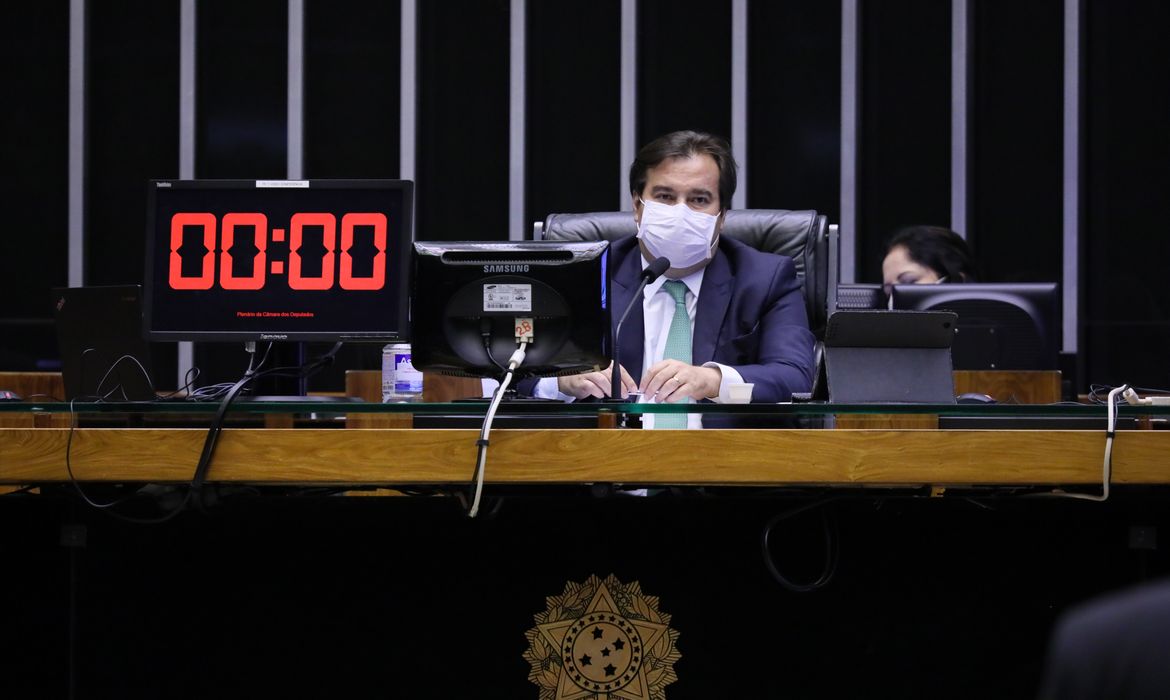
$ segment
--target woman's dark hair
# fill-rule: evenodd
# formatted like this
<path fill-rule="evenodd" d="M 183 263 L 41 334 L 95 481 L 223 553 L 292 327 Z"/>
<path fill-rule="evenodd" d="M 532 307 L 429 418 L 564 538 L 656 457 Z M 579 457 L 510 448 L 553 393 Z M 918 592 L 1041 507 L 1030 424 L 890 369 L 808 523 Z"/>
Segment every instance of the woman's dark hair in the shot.
<path fill-rule="evenodd" d="M 940 277 L 945 277 L 948 282 L 978 282 L 978 275 L 972 254 L 965 240 L 952 230 L 940 226 L 917 225 L 902 228 L 895 231 L 887 241 L 883 251 L 883 260 L 893 248 L 900 246 L 905 248 L 911 260 L 934 271 Z"/>
<path fill-rule="evenodd" d="M 737 184 L 736 164 L 727 141 L 711 134 L 687 130 L 673 132 L 660 137 L 642 147 L 630 168 L 629 181 L 632 194 L 640 195 L 646 186 L 648 170 L 671 158 L 686 158 L 703 154 L 711 155 L 719 169 L 719 193 L 721 210 L 728 210 Z"/>

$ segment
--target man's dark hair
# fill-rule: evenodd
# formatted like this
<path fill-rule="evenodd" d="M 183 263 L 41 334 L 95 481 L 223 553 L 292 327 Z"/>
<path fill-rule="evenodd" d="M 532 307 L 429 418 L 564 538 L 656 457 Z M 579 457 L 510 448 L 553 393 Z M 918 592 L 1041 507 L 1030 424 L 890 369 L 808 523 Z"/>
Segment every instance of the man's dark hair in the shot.
<path fill-rule="evenodd" d="M 642 147 L 630 168 L 629 179 L 632 194 L 640 196 L 646 184 L 648 170 L 671 158 L 686 158 L 703 154 L 710 155 L 715 161 L 719 169 L 719 194 L 721 211 L 729 209 L 737 183 L 737 165 L 726 140 L 708 133 L 685 130 L 670 133 L 660 137 Z"/>
<path fill-rule="evenodd" d="M 911 260 L 934 271 L 940 277 L 946 276 L 948 282 L 975 282 L 978 278 L 976 267 L 970 250 L 965 240 L 952 230 L 939 226 L 917 225 L 902 228 L 895 231 L 885 244 L 883 258 L 894 248 L 900 246 L 905 248 Z"/>

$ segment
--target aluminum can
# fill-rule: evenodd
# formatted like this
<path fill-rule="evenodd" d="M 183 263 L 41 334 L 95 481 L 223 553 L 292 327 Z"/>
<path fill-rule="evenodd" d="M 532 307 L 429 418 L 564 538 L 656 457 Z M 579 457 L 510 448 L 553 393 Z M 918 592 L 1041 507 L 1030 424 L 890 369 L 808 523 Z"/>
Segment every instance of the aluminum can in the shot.
<path fill-rule="evenodd" d="M 382 402 L 420 401 L 423 388 L 423 374 L 413 367 L 412 360 L 411 347 L 409 343 L 397 343 L 384 346 L 382 356 Z"/>

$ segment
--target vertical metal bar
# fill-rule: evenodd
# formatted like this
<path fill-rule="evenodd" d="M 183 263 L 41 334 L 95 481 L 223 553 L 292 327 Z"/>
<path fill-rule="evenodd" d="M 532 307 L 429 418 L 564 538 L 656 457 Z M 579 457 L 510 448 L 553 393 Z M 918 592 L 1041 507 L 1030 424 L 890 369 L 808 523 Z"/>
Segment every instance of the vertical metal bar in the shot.
<path fill-rule="evenodd" d="M 967 238 L 970 223 L 968 205 L 969 201 L 968 182 L 969 167 L 968 148 L 970 141 L 969 125 L 970 105 L 968 92 L 970 81 L 970 0 L 951 0 L 952 15 L 951 80 L 951 228 L 961 236 Z"/>
<path fill-rule="evenodd" d="M 526 63 L 526 0 L 511 0 L 510 13 L 510 64 L 509 137 L 509 223 L 508 234 L 510 240 L 522 240 L 526 237 L 525 216 L 526 92 L 525 85 Z"/>
<path fill-rule="evenodd" d="M 416 175 L 417 58 L 417 0 L 401 0 L 400 111 L 400 152 L 399 179 L 414 180 Z"/>
<path fill-rule="evenodd" d="M 628 180 L 628 169 L 632 163 L 636 153 L 636 146 L 637 28 L 637 0 L 621 0 L 621 63 L 620 90 L 620 151 L 619 174 L 619 210 L 630 210 L 632 206 Z"/>
<path fill-rule="evenodd" d="M 67 265 L 69 286 L 82 286 L 85 282 L 85 204 L 86 134 L 85 125 L 86 63 L 85 59 L 86 41 L 86 17 L 87 9 L 85 0 L 71 0 L 69 20 L 69 124 L 68 131 L 69 147 L 68 170 L 68 252 Z"/>
<path fill-rule="evenodd" d="M 1064 7 L 1063 182 L 1062 188 L 1063 268 L 1062 288 L 1063 304 L 1063 350 L 1068 353 L 1078 353 L 1079 303 L 1079 267 L 1081 232 L 1081 157 L 1080 153 L 1081 135 L 1081 50 L 1082 0 L 1065 0 Z"/>
<path fill-rule="evenodd" d="M 855 281 L 857 225 L 857 207 L 856 203 L 857 183 L 860 87 L 859 74 L 859 57 L 861 49 L 861 40 L 859 28 L 859 5 L 862 0 L 842 0 L 841 58 L 841 129 L 840 196 L 840 282 L 851 283 Z"/>
<path fill-rule="evenodd" d="M 195 0 L 180 0 L 180 49 L 179 142 L 179 179 L 195 179 L 195 120 L 196 98 L 196 15 Z M 177 388 L 186 385 L 188 372 L 194 367 L 194 347 L 192 342 L 179 342 L 178 346 L 177 363 Z"/>
<path fill-rule="evenodd" d="M 305 0 L 288 0 L 288 49 L 287 102 L 287 178 L 294 180 L 303 179 L 304 125 L 304 42 Z"/>
<path fill-rule="evenodd" d="M 179 178 L 192 180 L 195 176 L 195 120 L 196 98 L 196 21 L 195 0 L 181 0 L 180 13 L 180 87 L 179 134 Z"/>
<path fill-rule="evenodd" d="M 739 165 L 738 186 L 730 204 L 731 208 L 740 209 L 747 207 L 748 165 L 748 119 L 747 115 L 748 65 L 748 0 L 732 0 L 731 70 L 731 142 L 733 155 Z"/>

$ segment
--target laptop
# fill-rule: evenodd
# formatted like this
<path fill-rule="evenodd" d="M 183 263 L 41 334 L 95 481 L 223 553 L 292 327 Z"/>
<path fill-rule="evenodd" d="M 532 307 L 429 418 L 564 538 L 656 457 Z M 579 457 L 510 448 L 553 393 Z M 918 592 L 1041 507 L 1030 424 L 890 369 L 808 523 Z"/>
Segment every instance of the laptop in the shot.
<path fill-rule="evenodd" d="M 150 346 L 143 336 L 142 323 L 142 288 L 138 285 L 59 288 L 52 289 L 54 318 L 62 364 L 62 372 L 67 400 L 147 401 L 156 399 L 151 380 Z"/>

